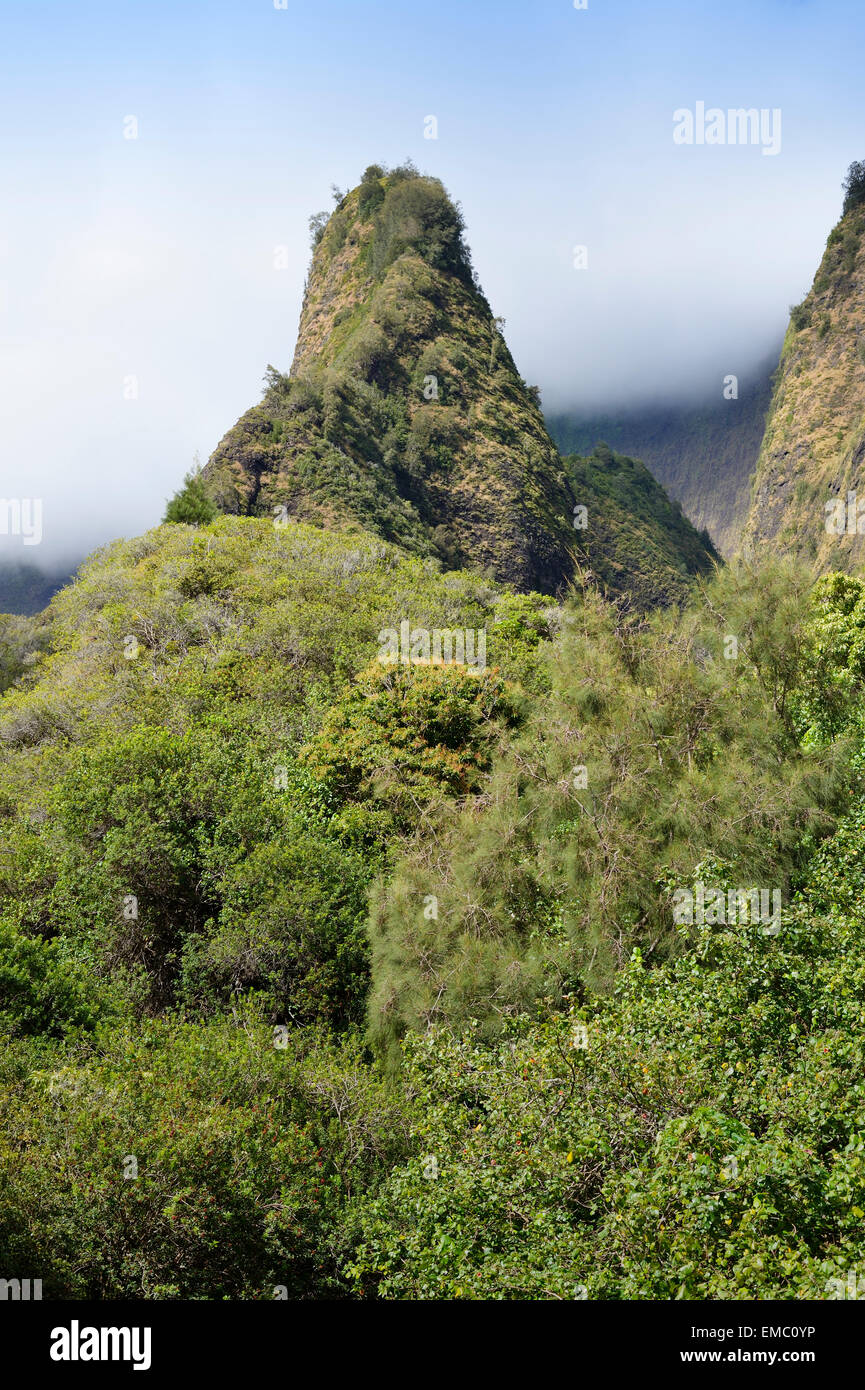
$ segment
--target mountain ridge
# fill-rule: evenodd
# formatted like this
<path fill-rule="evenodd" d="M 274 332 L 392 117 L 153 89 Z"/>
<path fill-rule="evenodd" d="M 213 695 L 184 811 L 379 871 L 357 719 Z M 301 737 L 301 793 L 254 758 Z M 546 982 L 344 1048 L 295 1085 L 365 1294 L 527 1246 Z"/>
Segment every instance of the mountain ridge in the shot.
<path fill-rule="evenodd" d="M 631 586 L 650 605 L 682 600 L 694 575 L 709 572 L 717 557 L 712 547 L 690 533 L 684 546 L 656 534 L 664 508 L 652 505 L 630 519 L 635 530 L 652 532 L 645 546 L 629 547 L 619 524 L 593 527 L 595 520 L 610 521 L 608 497 L 583 478 L 581 497 L 575 495 L 567 469 L 545 426 L 538 393 L 521 377 L 471 264 L 462 217 L 441 183 L 407 165 L 391 171 L 370 165 L 358 187 L 343 195 L 329 218 L 313 218 L 314 245 L 291 370 L 287 376 L 269 367 L 264 395 L 221 440 L 202 473 L 206 488 L 220 510 L 256 516 L 269 513 L 341 529 L 361 527 L 414 553 L 431 555 L 448 568 L 472 567 L 523 590 L 559 594 L 582 572 L 607 571 L 616 596 L 632 602 Z M 657 573 L 640 572 L 630 586 L 625 555 L 640 554 Z M 574 527 L 576 508 L 587 505 L 589 525 Z"/>
<path fill-rule="evenodd" d="M 818 569 L 856 570 L 865 559 L 862 532 L 845 526 L 840 534 L 831 528 L 832 515 L 839 500 L 846 511 L 848 493 L 858 494 L 865 504 L 865 259 L 862 255 L 865 203 L 849 193 L 844 212 L 829 236 L 810 290 L 800 304 L 793 306 L 780 358 L 764 437 L 758 459 L 741 549 L 747 560 L 766 550 L 793 554 L 814 563 Z M 865 170 L 859 194 L 865 198 Z"/>

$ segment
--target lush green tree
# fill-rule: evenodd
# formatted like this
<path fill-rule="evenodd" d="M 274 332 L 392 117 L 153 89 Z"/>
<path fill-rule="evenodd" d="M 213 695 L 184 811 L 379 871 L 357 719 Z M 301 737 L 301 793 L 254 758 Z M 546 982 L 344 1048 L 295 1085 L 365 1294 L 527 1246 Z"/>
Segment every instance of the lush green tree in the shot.
<path fill-rule="evenodd" d="M 362 218 L 366 218 L 383 202 L 385 194 L 383 182 L 386 177 L 386 172 L 383 166 L 372 164 L 364 172 L 359 191 L 359 213 Z"/>
<path fill-rule="evenodd" d="M 377 662 L 362 672 L 345 697 L 331 708 L 314 740 L 303 751 L 303 758 L 316 775 L 341 798 L 372 803 L 386 812 L 392 829 L 408 829 L 416 824 L 426 805 L 442 793 L 458 799 L 481 790 L 484 773 L 490 770 L 496 739 L 519 719 L 520 695 L 495 672 L 474 670 L 461 663 L 402 665 Z"/>
<path fill-rule="evenodd" d="M 325 209 L 309 217 L 308 221 L 311 246 L 313 250 L 320 242 L 331 215 Z"/>
<path fill-rule="evenodd" d="M 16 926 L 0 920 L 0 1024 L 7 1038 L 22 1035 L 58 1037 L 93 1028 L 100 1014 L 100 994 L 105 993 L 94 973 L 81 958 L 77 959 L 69 942 L 24 935 Z"/>
<path fill-rule="evenodd" d="M 217 514 L 217 508 L 209 494 L 199 469 L 193 469 L 186 474 L 181 488 L 167 504 L 164 518 L 165 522 L 199 526 L 206 525 L 213 521 Z"/>
<path fill-rule="evenodd" d="M 845 195 L 843 209 L 845 214 L 854 207 L 865 201 L 865 161 L 853 161 L 850 165 L 842 185 Z"/>

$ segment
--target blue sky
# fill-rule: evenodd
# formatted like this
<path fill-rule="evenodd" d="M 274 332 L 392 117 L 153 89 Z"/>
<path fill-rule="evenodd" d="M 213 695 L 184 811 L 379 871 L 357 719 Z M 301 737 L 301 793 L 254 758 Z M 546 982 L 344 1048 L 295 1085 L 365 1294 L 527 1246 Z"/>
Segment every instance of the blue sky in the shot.
<path fill-rule="evenodd" d="M 397 163 L 407 156 L 442 180 L 463 207 L 476 268 L 524 376 L 541 386 L 546 407 L 591 410 L 659 398 L 719 395 L 724 374 L 747 375 L 781 340 L 789 304 L 805 293 L 840 207 L 840 181 L 851 159 L 865 157 L 861 64 L 865 8 L 852 0 L 589 0 L 585 11 L 568 0 L 438 0 L 434 3 L 289 0 L 283 11 L 270 0 L 38 0 L 0 0 L 0 495 L 43 497 L 45 539 L 38 558 L 75 554 L 117 534 L 135 534 L 154 524 L 197 450 L 202 460 L 258 393 L 265 365 L 290 365 L 308 258 L 307 217 L 331 204 L 330 185 L 352 186 L 370 161 Z M 705 106 L 781 109 L 782 142 L 776 157 L 752 145 L 675 146 L 673 111 Z M 14 538 L 0 538 L 0 557 L 35 558 Z M 588 247 L 588 269 L 573 268 L 576 245 Z M 424 139 L 424 117 L 437 117 L 438 139 Z M 275 247 L 286 247 L 287 270 L 274 269 Z M 137 119 L 138 139 L 124 139 L 124 120 Z"/>

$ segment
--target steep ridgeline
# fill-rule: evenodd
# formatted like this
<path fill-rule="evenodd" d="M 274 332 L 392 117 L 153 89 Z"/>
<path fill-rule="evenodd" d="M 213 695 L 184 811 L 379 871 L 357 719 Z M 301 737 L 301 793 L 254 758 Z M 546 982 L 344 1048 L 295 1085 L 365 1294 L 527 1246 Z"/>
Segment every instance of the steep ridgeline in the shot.
<path fill-rule="evenodd" d="M 201 476 L 219 509 L 237 514 L 278 515 L 336 529 L 362 528 L 417 554 L 435 556 L 448 568 L 473 567 L 525 590 L 555 593 L 567 586 L 579 569 L 598 569 L 615 528 L 593 526 L 609 506 L 602 491 L 574 497 L 560 456 L 544 426 L 537 392 L 523 381 L 477 281 L 463 237 L 463 219 L 440 183 L 407 166 L 388 172 L 371 165 L 359 187 L 344 196 L 328 220 L 316 219 L 315 244 L 290 376 L 269 369 L 263 399 L 223 438 Z M 635 576 L 640 594 L 657 603 L 668 600 L 686 567 L 677 553 L 671 570 Z M 617 594 L 631 595 L 633 585 L 625 565 L 610 564 Z M 588 505 L 589 526 L 574 529 L 574 507 Z M 635 527 L 656 526 L 653 513 L 633 519 Z"/>
<path fill-rule="evenodd" d="M 568 477 L 577 498 L 587 497 L 587 531 L 591 529 L 591 575 L 604 594 L 627 594 L 634 607 L 644 610 L 656 606 L 682 602 L 693 579 L 698 575 L 707 576 L 720 558 L 707 533 L 698 534 L 677 501 L 672 502 L 642 462 L 614 453 L 605 443 L 599 443 L 588 457 L 569 455 L 565 460 Z"/>
<path fill-rule="evenodd" d="M 771 394 L 771 374 L 777 362 L 777 356 L 739 381 L 737 399 L 724 399 L 720 377 L 715 398 L 698 403 L 664 404 L 628 407 L 599 414 L 574 411 L 546 416 L 551 435 L 563 452 L 587 453 L 602 439 L 618 452 L 643 461 L 670 497 L 680 502 L 685 513 L 697 528 L 705 528 L 722 555 L 728 559 L 739 550 L 750 501 L 750 483 L 762 442 Z"/>
<path fill-rule="evenodd" d="M 755 559 L 768 550 L 796 553 L 816 562 L 821 569 L 857 569 L 865 560 L 865 246 L 865 204 L 860 202 L 848 209 L 828 238 L 825 253 L 809 294 L 791 311 L 765 434 L 758 461 L 742 548 L 745 557 Z M 856 494 L 848 511 L 847 497 Z"/>

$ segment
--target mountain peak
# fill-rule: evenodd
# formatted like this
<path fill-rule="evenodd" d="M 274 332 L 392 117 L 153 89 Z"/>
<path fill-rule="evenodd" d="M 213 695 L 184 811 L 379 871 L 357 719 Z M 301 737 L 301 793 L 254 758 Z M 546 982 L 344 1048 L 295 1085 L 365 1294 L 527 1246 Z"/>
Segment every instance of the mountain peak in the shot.
<path fill-rule="evenodd" d="M 574 504 L 557 451 L 547 433 L 536 398 L 519 375 L 471 267 L 461 215 L 440 182 L 407 165 L 391 171 L 371 165 L 359 186 L 343 196 L 329 218 L 313 218 L 314 246 L 291 375 L 270 371 L 264 397 L 222 441 L 205 469 L 205 480 L 223 510 L 264 513 L 284 506 L 292 518 L 338 527 L 361 526 L 414 552 L 431 554 L 449 566 L 469 564 L 520 587 L 555 592 L 573 576 L 576 547 L 570 519 Z"/>
<path fill-rule="evenodd" d="M 416 553 L 436 557 L 444 566 L 480 568 L 497 581 L 554 595 L 568 586 L 582 563 L 595 571 L 598 547 L 629 553 L 626 523 L 602 526 L 615 502 L 586 475 L 578 498 L 542 417 L 538 392 L 522 379 L 473 270 L 461 214 L 438 179 L 421 174 L 410 164 L 392 170 L 370 165 L 358 187 L 341 196 L 333 212 L 310 219 L 314 242 L 293 363 L 288 377 L 269 367 L 264 398 L 224 437 L 204 471 L 204 482 L 219 507 L 228 512 L 273 514 L 339 529 L 363 528 Z M 694 556 L 674 549 L 672 574 L 639 576 L 638 590 L 664 601 L 687 587 Z M 617 595 L 631 592 L 628 564 L 619 560 L 605 567 Z M 658 528 L 657 510 L 650 506 L 633 527 Z M 588 510 L 587 526 L 577 531 L 574 516 L 577 509 Z M 669 547 L 650 545 L 641 556 L 668 554 Z"/>
<path fill-rule="evenodd" d="M 335 331 L 348 317 L 344 310 L 360 307 L 372 288 L 383 285 L 394 262 L 405 257 L 444 275 L 451 275 L 480 294 L 465 241 L 463 218 L 439 179 L 420 174 L 410 163 L 388 172 L 380 165 L 369 165 L 359 186 L 344 195 L 329 217 L 324 212 L 309 220 L 313 234 L 313 257 L 306 288 L 292 375 L 323 361 L 333 361 L 350 334 Z"/>

